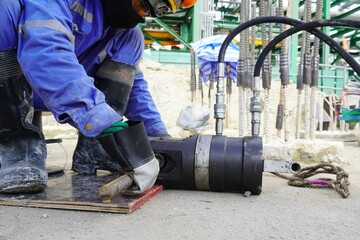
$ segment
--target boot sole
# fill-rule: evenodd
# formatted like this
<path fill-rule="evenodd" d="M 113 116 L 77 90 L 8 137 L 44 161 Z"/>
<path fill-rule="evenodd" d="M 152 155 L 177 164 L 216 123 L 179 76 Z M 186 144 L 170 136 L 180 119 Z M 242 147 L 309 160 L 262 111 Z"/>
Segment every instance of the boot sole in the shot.
<path fill-rule="evenodd" d="M 71 170 L 77 173 L 82 174 L 88 175 L 92 175 L 96 174 L 98 170 L 108 171 L 109 172 L 114 173 L 121 172 L 121 170 L 120 168 L 118 169 L 100 166 L 95 164 L 81 164 L 73 163 Z"/>
<path fill-rule="evenodd" d="M 1 189 L 0 188 L 0 192 L 7 193 L 29 193 L 40 192 L 44 190 L 47 186 L 47 185 L 43 183 L 36 182 L 34 183 L 19 183 L 15 185 L 7 186 L 6 186 Z"/>
<path fill-rule="evenodd" d="M 92 175 L 96 174 L 98 168 L 94 165 L 82 164 L 73 163 L 72 166 L 71 170 L 77 173 L 81 174 Z"/>

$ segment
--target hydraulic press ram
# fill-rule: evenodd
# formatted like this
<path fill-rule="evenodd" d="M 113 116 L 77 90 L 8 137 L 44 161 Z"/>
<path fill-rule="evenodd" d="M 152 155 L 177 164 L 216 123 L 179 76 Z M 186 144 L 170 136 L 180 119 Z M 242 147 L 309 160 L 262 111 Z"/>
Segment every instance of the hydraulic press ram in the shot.
<path fill-rule="evenodd" d="M 182 189 L 211 191 L 224 192 L 242 192 L 248 195 L 252 194 L 257 195 L 261 193 L 262 185 L 262 175 L 263 171 L 272 172 L 292 173 L 300 170 L 300 164 L 290 161 L 262 160 L 262 137 L 229 137 L 218 135 L 194 135 L 184 139 L 150 139 L 155 156 L 159 160 L 160 170 L 157 183 L 168 187 Z M 126 174 L 99 188 L 99 193 L 104 202 L 108 202 L 112 197 L 124 191 L 133 184 L 133 180 Z"/>
<path fill-rule="evenodd" d="M 184 139 L 169 139 L 165 140 L 157 139 L 153 139 L 150 141 L 157 158 L 160 163 L 160 172 L 158 178 L 158 183 L 173 188 L 200 190 L 207 190 L 221 192 L 249 192 L 252 194 L 257 195 L 261 193 L 262 185 L 262 174 L 264 171 L 290 173 L 300 171 L 300 164 L 289 161 L 274 161 L 262 159 L 262 137 L 229 137 L 218 135 L 194 135 Z"/>

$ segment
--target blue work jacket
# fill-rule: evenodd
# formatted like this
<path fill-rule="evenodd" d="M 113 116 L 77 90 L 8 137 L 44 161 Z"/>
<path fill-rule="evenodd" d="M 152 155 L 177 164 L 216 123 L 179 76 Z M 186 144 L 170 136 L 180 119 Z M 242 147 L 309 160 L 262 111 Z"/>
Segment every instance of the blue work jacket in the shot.
<path fill-rule="evenodd" d="M 81 131 L 85 136 L 94 137 L 122 118 L 119 114 L 106 103 L 104 94 L 95 87 L 93 76 L 106 55 L 115 61 L 138 67 L 143 52 L 143 37 L 139 29 L 121 30 L 104 27 L 101 0 L 58 0 L 54 1 L 40 0 L 0 0 L 0 51 L 17 48 L 18 54 L 18 61 L 27 80 L 48 109 L 52 112 L 56 120 L 61 123 L 69 123 Z M 144 121 L 145 126 L 149 135 L 154 136 L 168 134 L 147 88 L 147 84 L 141 71 L 138 71 L 130 96 L 125 115 L 128 119 Z"/>

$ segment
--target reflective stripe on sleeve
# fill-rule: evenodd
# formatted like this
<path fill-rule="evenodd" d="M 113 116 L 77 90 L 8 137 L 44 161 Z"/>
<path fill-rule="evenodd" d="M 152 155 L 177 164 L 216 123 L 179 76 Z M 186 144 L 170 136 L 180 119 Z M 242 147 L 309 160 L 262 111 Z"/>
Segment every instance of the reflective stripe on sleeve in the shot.
<path fill-rule="evenodd" d="M 25 36 L 28 29 L 36 27 L 44 27 L 57 31 L 63 32 L 68 38 L 72 44 L 73 46 L 75 43 L 75 36 L 57 20 L 53 19 L 48 19 L 50 20 L 39 20 L 29 21 L 24 24 L 19 26 L 19 32 L 23 35 Z"/>
<path fill-rule="evenodd" d="M 92 23 L 93 19 L 93 14 L 87 11 L 87 10 L 84 6 L 77 2 L 74 2 L 71 7 L 71 11 L 72 10 L 82 16 L 84 20 L 85 20 L 90 23 Z"/>

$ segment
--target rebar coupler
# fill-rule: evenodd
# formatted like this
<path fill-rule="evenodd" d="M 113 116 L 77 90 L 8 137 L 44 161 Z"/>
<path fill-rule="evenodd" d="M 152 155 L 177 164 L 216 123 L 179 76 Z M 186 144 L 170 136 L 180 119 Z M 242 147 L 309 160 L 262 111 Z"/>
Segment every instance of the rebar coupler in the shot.
<path fill-rule="evenodd" d="M 304 57 L 303 74 L 303 80 L 304 84 L 309 84 L 311 83 L 312 73 L 312 56 L 309 54 L 305 54 Z"/>
<path fill-rule="evenodd" d="M 284 85 L 288 85 L 290 83 L 289 76 L 289 69 L 288 56 L 286 55 L 281 54 L 280 57 L 280 74 L 281 84 Z"/>

